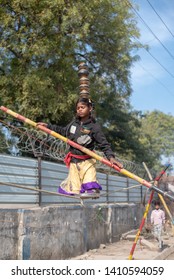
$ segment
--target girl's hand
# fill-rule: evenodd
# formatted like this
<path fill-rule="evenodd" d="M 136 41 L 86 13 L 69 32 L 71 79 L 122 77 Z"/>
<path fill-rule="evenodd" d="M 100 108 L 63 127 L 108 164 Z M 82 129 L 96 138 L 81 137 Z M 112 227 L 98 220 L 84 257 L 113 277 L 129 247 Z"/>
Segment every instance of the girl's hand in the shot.
<path fill-rule="evenodd" d="M 121 170 L 123 168 L 123 164 L 116 160 L 114 159 L 116 158 L 111 157 L 110 160 L 111 163 L 117 165 Z"/>
<path fill-rule="evenodd" d="M 38 122 L 37 125 L 37 126 L 40 125 L 46 127 L 47 127 L 47 124 L 42 122 Z"/>

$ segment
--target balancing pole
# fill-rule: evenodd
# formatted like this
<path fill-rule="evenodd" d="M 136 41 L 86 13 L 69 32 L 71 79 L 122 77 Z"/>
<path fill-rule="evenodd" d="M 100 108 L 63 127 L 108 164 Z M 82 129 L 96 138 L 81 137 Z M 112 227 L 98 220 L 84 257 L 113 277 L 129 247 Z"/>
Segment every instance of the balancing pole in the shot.
<path fill-rule="evenodd" d="M 149 182 L 130 172 L 123 168 L 122 169 L 116 165 L 111 163 L 110 161 L 98 155 L 92 151 L 86 148 L 67 138 L 41 125 L 39 125 L 35 122 L 19 114 L 18 114 L 11 110 L 1 105 L 0 110 L 1 110 L 10 115 L 21 121 L 37 128 L 44 132 L 49 134 L 54 137 L 59 139 L 64 142 L 77 149 L 108 166 L 114 169 L 118 172 L 136 181 L 150 189 L 162 194 L 163 195 L 167 197 L 171 200 L 174 201 L 174 197 L 167 193 L 159 189 L 155 186 L 153 185 Z"/>
<path fill-rule="evenodd" d="M 138 240 L 142 231 L 146 218 L 150 208 L 151 203 L 153 198 L 154 192 L 154 190 L 152 190 L 147 204 L 146 207 L 140 226 L 135 238 L 134 242 L 129 255 L 128 260 L 132 260 L 133 258 L 133 254 Z M 154 181 L 157 183 L 163 175 L 170 165 L 171 164 L 167 165 L 165 169 L 160 172 L 159 176 L 156 177 Z"/>

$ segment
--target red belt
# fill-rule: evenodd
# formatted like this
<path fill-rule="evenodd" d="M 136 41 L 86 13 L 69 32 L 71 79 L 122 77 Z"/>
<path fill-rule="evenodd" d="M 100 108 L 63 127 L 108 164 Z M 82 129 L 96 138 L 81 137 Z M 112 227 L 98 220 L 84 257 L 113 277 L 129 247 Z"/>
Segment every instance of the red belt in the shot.
<path fill-rule="evenodd" d="M 72 154 L 70 151 L 66 156 L 64 160 L 65 163 L 68 168 L 69 168 L 70 164 L 72 158 L 75 158 L 85 160 L 91 158 L 91 156 L 87 155 L 80 155 Z"/>

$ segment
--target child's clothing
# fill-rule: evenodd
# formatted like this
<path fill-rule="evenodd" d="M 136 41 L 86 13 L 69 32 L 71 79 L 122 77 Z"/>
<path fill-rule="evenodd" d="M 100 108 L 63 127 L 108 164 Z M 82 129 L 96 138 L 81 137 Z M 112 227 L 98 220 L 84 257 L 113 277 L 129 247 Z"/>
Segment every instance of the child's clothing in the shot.
<path fill-rule="evenodd" d="M 159 209 L 154 209 L 151 214 L 151 224 L 153 224 L 153 233 L 154 235 L 157 239 L 159 243 L 159 248 L 162 249 L 163 242 L 162 239 L 162 232 L 163 226 L 165 223 L 165 214 L 163 210 Z"/>
<path fill-rule="evenodd" d="M 96 160 L 91 158 L 92 159 L 84 160 L 80 161 L 82 162 L 74 163 L 70 163 L 69 175 L 68 176 L 61 184 L 59 188 L 59 192 L 62 193 L 67 194 L 68 191 L 69 195 L 71 193 L 76 194 L 83 193 L 86 191 L 89 193 L 94 191 L 94 189 L 96 190 L 100 190 L 102 189 L 100 185 L 98 183 L 96 179 L 96 170 L 95 168 Z"/>
<path fill-rule="evenodd" d="M 81 151 L 71 146 L 70 147 L 70 153 L 66 156 L 65 161 L 66 165 L 70 167 L 68 178 L 63 181 L 60 186 L 58 192 L 66 194 L 77 194 L 86 192 L 90 193 L 94 191 L 94 190 L 98 191 L 102 189 L 98 183 L 96 177 L 96 170 L 95 168 L 96 160 L 85 154 Z M 56 125 L 48 125 L 48 128 L 57 132 L 75 142 L 93 151 L 95 144 L 104 152 L 105 156 L 109 159 L 115 156 L 99 125 L 94 120 L 90 118 L 83 123 L 77 118 L 65 127 L 64 128 Z"/>

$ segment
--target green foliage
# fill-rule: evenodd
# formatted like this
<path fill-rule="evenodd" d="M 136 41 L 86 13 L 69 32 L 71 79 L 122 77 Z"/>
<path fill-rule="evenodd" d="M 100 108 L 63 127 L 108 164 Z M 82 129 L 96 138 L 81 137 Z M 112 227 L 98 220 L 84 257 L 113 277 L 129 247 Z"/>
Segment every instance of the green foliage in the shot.
<path fill-rule="evenodd" d="M 140 134 L 139 139 L 141 144 L 144 148 L 145 149 L 147 154 L 148 154 L 148 162 L 150 166 L 157 170 L 159 170 L 161 163 L 162 157 L 170 158 L 174 156 L 174 118 L 172 115 L 161 113 L 163 112 L 157 111 L 152 111 L 154 112 L 149 112 L 144 116 L 143 116 L 141 120 L 142 126 L 140 129 Z"/>
<path fill-rule="evenodd" d="M 121 96 L 125 99 L 130 96 L 131 90 L 129 78 L 130 74 L 129 72 L 131 64 L 134 59 L 130 54 L 132 50 L 138 47 L 131 39 L 139 35 L 136 28 L 134 19 L 124 1 L 114 0 L 87 1 L 55 0 L 50 1 L 44 0 L 40 1 L 36 0 L 15 0 L 9 1 L 2 0 L 0 6 L 0 71 L 1 75 L 0 86 L 1 94 L 0 92 L 1 103 L 6 106 L 36 120 L 42 120 L 54 122 L 66 122 L 72 115 L 74 111 L 73 106 L 78 94 L 78 80 L 77 69 L 78 63 L 82 60 L 86 61 L 90 64 L 91 80 L 95 83 L 90 92 L 93 98 L 99 85 L 98 81 L 100 77 L 105 80 L 105 95 L 109 93 L 111 83 L 116 95 Z"/>

